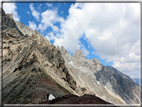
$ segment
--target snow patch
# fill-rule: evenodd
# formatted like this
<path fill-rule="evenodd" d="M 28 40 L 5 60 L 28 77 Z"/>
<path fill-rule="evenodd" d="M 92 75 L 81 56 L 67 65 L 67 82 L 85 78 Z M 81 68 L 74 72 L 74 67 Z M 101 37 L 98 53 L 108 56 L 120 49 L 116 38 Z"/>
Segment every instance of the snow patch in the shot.
<path fill-rule="evenodd" d="M 99 85 L 99 81 L 97 81 L 98 86 Z"/>
<path fill-rule="evenodd" d="M 73 65 L 75 64 L 71 61 L 69 61 L 69 64 Z"/>

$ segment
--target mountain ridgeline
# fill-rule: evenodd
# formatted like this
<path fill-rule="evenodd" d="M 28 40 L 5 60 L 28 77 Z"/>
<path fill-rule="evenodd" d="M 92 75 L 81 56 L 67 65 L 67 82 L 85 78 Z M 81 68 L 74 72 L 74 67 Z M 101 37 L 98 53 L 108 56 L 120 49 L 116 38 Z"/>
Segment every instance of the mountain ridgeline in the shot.
<path fill-rule="evenodd" d="M 36 30 L 33 30 L 29 27 L 19 22 L 14 20 L 12 14 L 7 14 L 1 9 L 2 19 L 2 26 L 3 48 L 3 59 L 2 63 L 3 71 L 3 87 L 2 100 L 4 104 L 21 104 L 38 103 L 45 100 L 46 101 L 47 94 L 51 93 L 56 97 L 61 97 L 66 95 L 70 96 L 72 95 L 76 96 L 93 95 L 100 98 L 105 101 L 114 104 L 140 104 L 140 94 L 139 96 L 140 89 L 138 85 L 136 85 L 130 77 L 122 73 L 116 69 L 110 66 L 103 66 L 98 59 L 93 58 L 91 61 L 85 58 L 82 51 L 78 50 L 71 56 L 64 47 L 56 47 L 52 44 Z"/>

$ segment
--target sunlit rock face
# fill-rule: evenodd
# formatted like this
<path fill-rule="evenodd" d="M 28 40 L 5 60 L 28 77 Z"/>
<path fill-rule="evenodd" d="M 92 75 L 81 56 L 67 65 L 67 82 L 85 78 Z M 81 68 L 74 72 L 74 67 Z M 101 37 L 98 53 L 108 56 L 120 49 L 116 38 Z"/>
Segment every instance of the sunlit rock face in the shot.
<path fill-rule="evenodd" d="M 66 51 L 64 47 L 61 47 L 61 52 L 66 64 L 70 70 L 69 71 L 71 72 L 72 76 L 75 80 L 77 84 L 77 88 L 85 89 L 84 93 L 83 91 L 82 93 L 76 90 L 78 93 L 83 94 L 87 93 L 88 94 L 94 94 L 99 97 L 106 101 L 116 104 L 139 104 L 140 102 L 140 94 L 139 96 L 140 89 L 133 81 L 130 77 L 122 73 L 116 69 L 110 66 L 103 66 L 98 59 L 94 58 L 91 60 L 87 60 L 84 56 L 82 51 L 81 50 L 77 50 L 72 56 Z"/>
<path fill-rule="evenodd" d="M 47 93 L 51 93 L 55 95 L 56 97 L 60 97 L 60 96 L 73 94 L 78 95 L 75 91 L 76 87 L 76 83 L 71 75 L 70 75 L 68 70 L 65 64 L 65 62 L 61 54 L 60 50 L 53 45 L 46 39 L 36 30 L 34 31 L 30 28 L 22 23 L 13 20 L 12 16 L 7 15 L 2 9 L 2 19 L 3 23 L 2 27 L 3 45 L 3 59 L 2 63 L 3 71 L 3 94 L 2 92 L 3 99 L 3 103 L 6 104 L 13 104 L 18 103 L 16 104 L 29 103 L 38 103 L 42 99 L 46 99 L 46 97 Z"/>
<path fill-rule="evenodd" d="M 65 95 L 72 95 L 81 96 L 87 94 L 94 95 L 110 103 L 117 104 L 136 104 L 140 103 L 139 88 L 128 76 L 124 74 L 112 67 L 108 66 L 103 66 L 98 59 L 93 58 L 92 60 L 87 60 L 84 56 L 82 51 L 78 50 L 71 56 L 63 46 L 60 48 L 56 47 L 52 44 L 36 30 L 33 30 L 29 27 L 17 21 L 13 20 L 13 16 L 10 14 L 5 14 L 5 12 L 1 9 L 2 17 L 3 26 L 2 24 L 3 48 L 3 58 L 2 62 L 3 72 L 3 88 L 2 86 L 3 91 L 2 95 L 4 104 L 19 104 L 38 103 L 42 100 L 47 100 L 47 94 L 50 93 L 57 97 L 61 97 Z"/>

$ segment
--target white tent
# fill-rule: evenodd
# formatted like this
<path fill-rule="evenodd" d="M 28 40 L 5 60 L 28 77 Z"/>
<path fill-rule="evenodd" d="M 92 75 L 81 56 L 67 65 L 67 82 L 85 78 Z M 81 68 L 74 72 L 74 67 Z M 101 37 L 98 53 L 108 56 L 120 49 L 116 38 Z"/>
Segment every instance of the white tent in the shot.
<path fill-rule="evenodd" d="M 48 100 L 52 100 L 56 98 L 51 94 L 49 94 Z"/>

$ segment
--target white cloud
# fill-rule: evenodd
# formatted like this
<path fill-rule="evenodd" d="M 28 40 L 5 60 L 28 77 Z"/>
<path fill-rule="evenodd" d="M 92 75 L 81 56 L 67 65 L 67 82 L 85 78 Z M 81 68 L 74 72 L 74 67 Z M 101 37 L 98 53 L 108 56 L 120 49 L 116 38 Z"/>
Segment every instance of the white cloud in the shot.
<path fill-rule="evenodd" d="M 60 22 L 60 23 L 64 21 L 64 19 L 58 16 L 57 11 L 58 10 L 47 10 L 42 13 L 41 14 L 42 19 L 40 24 L 38 25 L 38 29 L 42 31 L 46 30 L 49 26 L 50 27 L 54 30 L 52 31 L 57 31 L 55 32 L 59 31 L 59 28 L 56 26 L 54 26 L 55 23 Z"/>
<path fill-rule="evenodd" d="M 88 3 L 84 4 L 80 3 L 77 3 L 73 5 L 72 4 L 69 10 L 69 15 L 65 21 L 61 24 L 61 30 L 60 30 L 62 33 L 60 38 L 56 39 L 55 40 L 54 45 L 64 46 L 67 50 L 73 53 L 78 49 L 80 48 L 79 41 L 79 37 L 80 39 L 84 33 L 86 35 L 85 36 L 90 44 L 96 51 L 95 55 L 101 55 L 99 56 L 103 59 L 107 59 L 107 61 L 111 61 L 115 63 L 112 65 L 124 73 L 126 73 L 130 75 L 134 74 L 134 73 L 138 75 L 140 68 L 139 69 L 140 61 L 140 4 L 136 3 L 105 3 Z"/>
<path fill-rule="evenodd" d="M 52 4 L 51 3 L 47 3 L 46 4 L 48 7 L 52 7 Z"/>
<path fill-rule="evenodd" d="M 37 29 L 36 24 L 36 23 L 29 21 L 29 27 L 33 29 L 33 30 Z"/>
<path fill-rule="evenodd" d="M 38 7 L 38 9 L 41 9 L 42 4 L 41 3 Z"/>
<path fill-rule="evenodd" d="M 32 14 L 35 18 L 35 19 L 39 20 L 40 13 L 35 10 L 33 6 L 33 3 L 31 3 L 30 6 L 30 8 L 32 12 Z"/>
<path fill-rule="evenodd" d="M 136 79 L 137 77 L 133 75 L 134 76 L 131 76 L 132 79 Z"/>
<path fill-rule="evenodd" d="M 50 40 L 54 40 L 57 39 L 57 36 L 54 35 L 53 32 L 48 33 L 45 37 L 50 41 Z"/>
<path fill-rule="evenodd" d="M 88 50 L 84 47 L 83 43 L 81 46 L 81 50 L 83 51 L 84 56 L 88 56 L 89 52 L 90 51 L 86 51 Z"/>
<path fill-rule="evenodd" d="M 3 3 L 3 7 L 4 11 L 8 14 L 12 14 L 11 13 L 13 14 L 13 18 L 18 21 L 20 21 L 20 16 L 18 16 L 18 14 L 16 10 L 17 8 L 15 3 Z M 9 7 L 10 7 L 10 8 L 9 9 Z"/>
<path fill-rule="evenodd" d="M 127 62 L 129 63 L 126 62 L 122 63 L 118 61 L 116 61 L 113 63 L 113 67 L 114 67 L 128 75 L 131 76 L 135 75 L 137 77 L 141 76 L 140 75 L 140 63 L 138 62 L 131 63 Z"/>
<path fill-rule="evenodd" d="M 29 10 L 28 12 L 27 10 L 27 14 L 30 14 Z"/>
<path fill-rule="evenodd" d="M 84 33 L 84 29 L 86 25 L 85 25 L 81 22 L 83 21 L 81 17 L 82 15 L 83 14 L 80 10 L 76 10 L 72 11 L 72 9 L 74 9 L 73 5 L 71 5 L 71 8 L 69 10 L 69 14 L 70 14 L 67 18 L 67 20 L 63 23 L 62 23 L 61 27 L 62 37 L 58 39 L 56 39 L 54 43 L 55 45 L 64 46 L 69 52 L 73 53 L 78 49 L 80 48 L 79 42 L 79 38 L 82 37 L 83 33 Z M 76 14 L 73 14 L 77 12 L 77 17 L 75 16 Z M 78 17 L 79 15 L 80 17 Z"/>
<path fill-rule="evenodd" d="M 86 48 L 82 45 L 80 45 L 80 41 L 79 39 L 83 37 L 91 47 L 92 47 L 96 50 L 95 55 L 99 55 L 102 59 L 107 59 L 107 62 L 111 61 L 112 63 L 113 61 L 113 67 L 114 67 L 125 73 L 129 75 L 139 75 L 140 67 L 140 13 L 140 5 L 137 3 L 102 3 L 75 3 L 74 5 L 72 4 L 68 11 L 69 11 L 69 15 L 68 15 L 66 20 L 59 16 L 58 15 L 57 9 L 53 8 L 52 10 L 47 10 L 42 13 L 41 14 L 42 19 L 40 24 L 38 25 L 38 29 L 42 31 L 44 31 L 49 27 L 53 28 L 53 32 L 48 33 L 45 37 L 49 40 L 54 40 L 54 45 L 59 46 L 64 46 L 69 52 L 73 53 L 78 49 L 82 49 L 86 57 L 89 53 Z M 61 23 L 60 29 L 59 26 L 54 26 L 54 24 L 58 22 Z"/>

